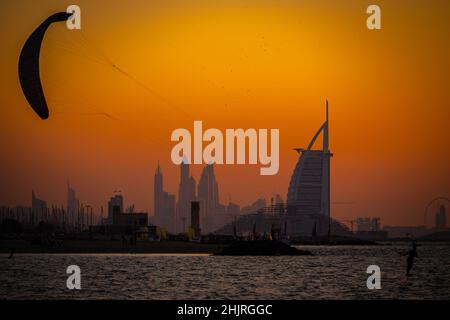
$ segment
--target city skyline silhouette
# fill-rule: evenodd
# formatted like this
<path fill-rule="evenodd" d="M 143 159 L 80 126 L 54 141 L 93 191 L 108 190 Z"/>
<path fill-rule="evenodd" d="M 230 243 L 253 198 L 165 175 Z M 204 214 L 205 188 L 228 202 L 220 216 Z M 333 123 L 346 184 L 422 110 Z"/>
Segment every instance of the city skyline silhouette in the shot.
<path fill-rule="evenodd" d="M 221 185 L 221 203 L 227 203 L 230 196 L 234 203 L 247 204 L 262 196 L 269 200 L 276 193 L 284 195 L 298 156 L 291 148 L 306 146 L 322 118 L 323 101 L 327 96 L 332 102 L 331 148 L 338 156 L 333 159 L 331 202 L 350 202 L 354 204 L 335 208 L 334 215 L 343 219 L 364 215 L 380 216 L 386 224 L 422 224 L 424 206 L 434 197 L 447 195 L 449 188 L 449 160 L 447 124 L 450 97 L 446 89 L 449 48 L 443 28 L 437 24 L 444 11 L 440 4 L 409 6 L 386 4 L 386 10 L 393 14 L 383 17 L 383 30 L 372 32 L 365 27 L 365 8 L 356 2 L 343 5 L 329 4 L 327 14 L 305 4 L 286 7 L 267 2 L 245 6 L 235 2 L 205 5 L 200 11 L 194 4 L 184 4 L 185 14 L 181 20 L 176 9 L 168 4 L 136 3 L 127 8 L 127 15 L 120 20 L 120 6 L 103 7 L 101 2 L 80 2 L 84 14 L 95 18 L 83 20 L 82 30 L 67 30 L 62 22 L 49 27 L 41 51 L 41 80 L 52 114 L 45 122 L 40 123 L 23 96 L 17 73 L 17 66 L 20 50 L 31 32 L 52 13 L 60 11 L 50 0 L 38 3 L 18 2 L 12 6 L 2 3 L 2 12 L 10 13 L 0 22 L 3 30 L 12 30 L 4 36 L 1 65 L 3 72 L 0 82 L 2 139 L 0 149 L 9 156 L 0 158 L 0 203 L 10 206 L 28 203 L 32 188 L 50 203 L 60 204 L 65 197 L 65 182 L 69 177 L 84 202 L 99 208 L 115 189 L 123 189 L 131 203 L 148 212 L 153 209 L 152 178 L 158 159 L 166 171 L 166 190 L 173 195 L 179 188 L 178 169 L 170 163 L 170 134 L 174 129 L 191 127 L 192 121 L 144 88 L 104 62 L 109 59 L 144 85 L 212 128 L 280 128 L 280 171 L 274 177 L 260 177 L 255 166 L 223 166 L 215 172 Z M 405 28 L 416 30 L 417 26 L 407 17 L 420 15 L 424 22 L 419 31 L 404 33 Z M 199 179 L 203 166 L 191 166 L 192 175 Z"/>

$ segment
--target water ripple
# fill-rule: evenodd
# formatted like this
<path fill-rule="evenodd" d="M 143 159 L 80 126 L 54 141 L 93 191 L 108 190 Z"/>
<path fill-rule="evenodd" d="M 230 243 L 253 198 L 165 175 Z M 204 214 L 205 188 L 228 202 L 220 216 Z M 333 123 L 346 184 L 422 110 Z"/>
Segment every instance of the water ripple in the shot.
<path fill-rule="evenodd" d="M 407 251 L 408 247 L 399 245 L 374 247 L 356 246 L 338 246 L 302 247 L 312 251 L 316 255 L 312 257 L 297 256 L 293 257 L 233 257 L 196 255 L 152 255 L 138 254 L 108 255 L 102 254 L 70 255 L 32 254 L 16 255 L 13 259 L 7 260 L 5 255 L 0 255 L 0 298 L 5 299 L 450 299 L 450 246 L 445 244 L 440 245 L 424 245 L 419 248 L 419 259 L 416 260 L 411 277 L 405 278 L 405 268 L 406 258 L 399 253 Z M 66 277 L 65 268 L 72 264 L 80 266 L 82 273 L 82 291 L 71 291 L 66 288 Z M 366 286 L 366 267 L 372 264 L 380 266 L 382 274 L 382 290 L 368 290 Z"/>

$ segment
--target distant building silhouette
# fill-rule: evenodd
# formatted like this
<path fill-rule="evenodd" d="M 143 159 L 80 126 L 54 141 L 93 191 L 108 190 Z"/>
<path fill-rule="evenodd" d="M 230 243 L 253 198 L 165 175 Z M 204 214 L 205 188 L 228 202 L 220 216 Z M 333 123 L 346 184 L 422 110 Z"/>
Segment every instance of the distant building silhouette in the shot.
<path fill-rule="evenodd" d="M 68 183 L 67 188 L 67 212 L 69 216 L 69 217 L 73 217 L 78 211 L 78 200 L 76 197 L 76 193 L 74 189 Z"/>
<path fill-rule="evenodd" d="M 436 214 L 436 223 L 435 225 L 437 230 L 444 230 L 446 227 L 446 209 L 444 205 L 440 205 L 439 209 Z"/>
<path fill-rule="evenodd" d="M 196 200 L 196 182 L 194 178 L 190 174 L 189 169 L 189 165 L 183 161 L 180 165 L 180 178 L 178 200 L 176 212 L 176 220 L 175 224 L 177 230 L 182 230 L 183 226 L 182 227 L 183 221 L 188 225 L 190 224 L 191 201 Z"/>
<path fill-rule="evenodd" d="M 173 233 L 175 230 L 176 207 L 176 197 L 174 194 L 170 194 L 166 192 L 164 192 L 163 205 L 164 203 L 163 210 L 164 216 L 159 220 L 161 221 L 160 225 L 168 231 Z"/>
<path fill-rule="evenodd" d="M 123 201 L 123 197 L 121 194 L 117 194 L 110 198 L 110 199 L 108 203 L 108 224 L 112 224 L 114 223 L 113 219 L 114 215 L 114 213 L 119 213 L 123 212 L 123 206 L 124 208 Z"/>
<path fill-rule="evenodd" d="M 192 201 L 191 204 L 191 220 L 190 218 L 191 224 L 191 229 L 193 230 L 194 236 L 194 237 L 198 237 L 201 235 L 200 222 L 200 205 L 198 201 Z"/>
<path fill-rule="evenodd" d="M 126 226 L 134 228 L 140 228 L 147 227 L 148 223 L 148 217 L 147 213 L 139 213 L 135 212 L 131 213 L 126 213 L 115 211 L 113 214 L 113 226 Z M 116 211 L 118 207 L 116 205 L 115 209 Z"/>
<path fill-rule="evenodd" d="M 276 205 L 280 204 L 284 204 L 283 198 L 278 194 L 276 194 L 275 197 L 275 203 Z"/>
<path fill-rule="evenodd" d="M 358 217 L 356 220 L 356 231 L 358 232 L 365 231 L 363 232 L 370 231 L 379 231 L 380 229 L 380 218 L 376 217 L 375 218 L 365 217 Z"/>
<path fill-rule="evenodd" d="M 386 240 L 390 233 L 386 230 L 381 230 L 380 225 L 381 225 L 380 221 L 381 221 L 379 217 L 357 217 L 356 220 L 356 230 L 355 235 L 360 239 L 375 241 L 379 241 Z"/>
<path fill-rule="evenodd" d="M 154 213 L 155 217 L 160 215 L 162 214 L 163 206 L 163 178 L 159 162 L 154 176 Z"/>
<path fill-rule="evenodd" d="M 287 195 L 287 209 L 289 214 L 294 214 L 299 215 L 303 214 L 314 215 L 321 215 L 330 218 L 330 159 L 332 154 L 329 150 L 329 137 L 328 100 L 326 106 L 326 120 L 314 136 L 306 149 L 296 149 L 300 155 L 297 164 L 291 177 Z M 321 133 L 323 134 L 323 145 L 321 150 L 316 150 L 312 149 L 316 140 Z"/>
<path fill-rule="evenodd" d="M 236 216 L 240 215 L 240 206 L 237 204 L 230 202 L 229 203 L 226 210 L 227 215 L 232 216 Z"/>
<path fill-rule="evenodd" d="M 290 181 L 287 194 L 286 207 L 287 214 L 292 217 L 288 225 L 291 233 L 302 233 L 308 230 L 316 229 L 318 235 L 330 234 L 332 222 L 330 211 L 330 158 L 333 156 L 329 149 L 329 132 L 328 99 L 326 102 L 326 119 L 312 139 L 306 149 L 300 148 L 295 149 L 300 155 Z M 322 149 L 313 149 L 317 139 L 321 133 L 323 138 Z"/>
<path fill-rule="evenodd" d="M 42 222 L 56 226 L 61 229 L 68 230 L 73 230 L 73 225 L 71 225 L 65 210 L 62 208 L 58 208 L 54 206 L 50 208 L 44 207 L 37 207 L 35 208 L 22 206 L 10 207 L 0 206 L 0 223 L 6 219 L 12 219 L 17 221 L 21 224 L 26 228 L 33 228 L 38 226 Z"/>
<path fill-rule="evenodd" d="M 35 209 L 42 210 L 47 209 L 47 205 L 46 201 L 40 199 L 35 196 L 34 190 L 32 190 L 32 209 L 35 210 Z"/>
<path fill-rule="evenodd" d="M 94 214 L 92 206 L 80 204 L 75 195 L 75 190 L 68 185 L 67 204 L 67 208 L 64 206 L 48 205 L 47 202 L 37 197 L 33 189 L 32 192 L 31 206 L 22 206 L 10 207 L 0 206 L 0 223 L 4 219 L 12 219 L 16 220 L 26 228 L 31 229 L 36 227 L 42 222 L 50 225 L 59 230 L 66 232 L 79 232 L 88 230 L 89 227 L 100 222 L 97 216 Z"/>
<path fill-rule="evenodd" d="M 170 232 L 175 232 L 175 206 L 176 200 L 174 195 L 164 191 L 163 188 L 163 177 L 161 169 L 159 163 L 158 164 L 154 178 L 154 215 L 155 223 Z"/>
<path fill-rule="evenodd" d="M 214 230 L 215 225 L 214 221 L 215 216 L 218 212 L 216 211 L 220 210 L 219 205 L 219 193 L 218 184 L 215 177 L 214 171 L 214 167 L 211 163 L 211 165 L 206 165 L 202 171 L 200 180 L 198 186 L 198 199 L 200 203 L 201 211 L 201 218 L 203 227 L 206 233 Z"/>
<path fill-rule="evenodd" d="M 250 205 L 248 206 L 243 207 L 241 210 L 241 214 L 249 214 L 257 211 L 267 206 L 267 201 L 265 200 L 267 199 L 261 198 L 259 199 L 258 199 Z"/>

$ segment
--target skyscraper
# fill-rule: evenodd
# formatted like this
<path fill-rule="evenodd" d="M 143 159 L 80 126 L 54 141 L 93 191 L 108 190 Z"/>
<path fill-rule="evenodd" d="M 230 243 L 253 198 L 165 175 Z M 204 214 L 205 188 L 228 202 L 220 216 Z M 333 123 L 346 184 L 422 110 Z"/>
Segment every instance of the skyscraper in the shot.
<path fill-rule="evenodd" d="M 163 177 L 161 169 L 159 163 L 158 164 L 154 178 L 154 213 L 155 223 L 170 232 L 175 232 L 175 195 L 169 193 L 164 191 L 163 186 Z"/>
<path fill-rule="evenodd" d="M 74 215 L 78 210 L 78 200 L 76 197 L 76 193 L 74 189 L 68 183 L 67 188 L 68 186 L 67 193 L 67 212 L 69 215 L 70 216 Z"/>
<path fill-rule="evenodd" d="M 181 230 L 183 221 L 184 221 L 185 225 L 190 225 L 191 200 L 192 201 L 196 200 L 196 182 L 194 178 L 190 176 L 189 169 L 189 165 L 183 161 L 180 165 L 180 173 L 179 196 L 178 203 L 176 213 L 177 211 L 176 220 L 177 230 Z"/>
<path fill-rule="evenodd" d="M 76 196 L 75 190 L 71 187 L 69 183 L 67 185 L 67 215 L 69 220 L 69 224 L 74 225 L 75 225 L 76 218 L 78 213 L 78 200 Z"/>
<path fill-rule="evenodd" d="M 161 226 L 165 228 L 168 231 L 174 233 L 176 232 L 175 226 L 176 220 L 175 221 L 176 215 L 176 196 L 167 192 L 164 192 L 164 209 L 163 207 L 164 216 L 162 220 Z"/>
<path fill-rule="evenodd" d="M 314 136 L 306 149 L 296 149 L 300 155 L 296 166 L 290 180 L 287 197 L 287 208 L 289 214 L 297 214 L 322 215 L 328 218 L 330 217 L 330 159 L 332 155 L 329 149 L 329 139 L 328 100 L 326 103 L 326 120 Z M 322 150 L 314 150 L 312 149 L 316 140 L 321 133 L 323 134 L 323 143 Z"/>
<path fill-rule="evenodd" d="M 326 119 L 314 136 L 306 149 L 295 149 L 300 155 L 291 178 L 287 194 L 286 210 L 290 220 L 288 223 L 288 232 L 291 234 L 300 234 L 305 232 L 305 230 L 316 230 L 317 234 L 331 234 L 332 222 L 330 214 L 330 158 L 333 156 L 329 149 L 329 132 L 328 99 L 326 102 Z M 323 139 L 322 148 L 314 148 L 315 142 L 321 133 Z"/>
<path fill-rule="evenodd" d="M 163 200 L 163 178 L 159 162 L 154 177 L 154 214 L 156 218 L 162 214 Z"/>
<path fill-rule="evenodd" d="M 214 217 L 219 207 L 219 195 L 218 184 L 215 178 L 214 170 L 214 166 L 212 165 L 206 165 L 203 170 L 201 176 L 198 186 L 198 199 L 200 203 L 201 213 L 201 217 L 202 225 L 206 232 L 213 231 L 214 227 Z"/>
<path fill-rule="evenodd" d="M 108 203 L 108 224 L 112 224 L 114 223 L 113 219 L 114 213 L 123 213 L 123 197 L 121 194 L 117 194 L 112 197 L 111 197 L 109 202 Z"/>
<path fill-rule="evenodd" d="M 200 209 L 199 202 L 197 201 L 192 201 L 191 204 L 191 220 L 190 218 L 191 224 L 191 229 L 192 229 L 194 233 L 194 237 L 198 237 L 201 235 L 200 224 Z"/>

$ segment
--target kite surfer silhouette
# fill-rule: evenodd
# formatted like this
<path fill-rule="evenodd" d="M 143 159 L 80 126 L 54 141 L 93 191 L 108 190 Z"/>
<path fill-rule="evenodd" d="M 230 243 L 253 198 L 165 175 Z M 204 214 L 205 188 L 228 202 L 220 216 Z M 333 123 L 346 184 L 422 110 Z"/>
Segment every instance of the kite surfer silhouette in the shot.
<path fill-rule="evenodd" d="M 411 250 L 410 250 L 406 253 L 407 259 L 407 263 L 406 276 L 410 276 L 411 275 L 410 272 L 413 266 L 415 258 L 418 258 L 417 250 L 417 246 L 415 242 L 414 243 L 413 241 Z"/>

